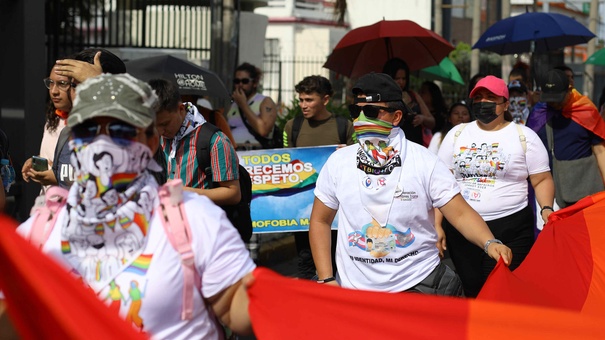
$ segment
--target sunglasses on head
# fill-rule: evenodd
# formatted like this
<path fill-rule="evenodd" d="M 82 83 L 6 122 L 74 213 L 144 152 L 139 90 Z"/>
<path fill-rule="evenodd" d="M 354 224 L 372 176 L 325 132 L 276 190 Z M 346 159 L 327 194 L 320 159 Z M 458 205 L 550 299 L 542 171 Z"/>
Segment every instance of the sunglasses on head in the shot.
<path fill-rule="evenodd" d="M 348 108 L 351 116 L 354 119 L 358 118 L 362 110 L 365 116 L 369 118 L 377 118 L 381 110 L 387 112 L 392 113 L 397 110 L 392 108 L 387 107 L 377 106 L 371 105 L 359 106 L 355 104 L 350 104 Z"/>
<path fill-rule="evenodd" d="M 234 78 L 234 84 L 238 84 L 243 83 L 241 84 L 246 85 L 250 83 L 251 81 L 251 79 L 249 78 Z"/>
<path fill-rule="evenodd" d="M 89 143 L 102 132 L 102 127 L 104 127 L 104 131 L 117 145 L 126 146 L 135 141 L 140 129 L 124 122 L 117 121 L 106 124 L 99 124 L 93 121 L 89 121 L 72 127 L 71 132 L 72 138 L 79 140 L 84 143 Z"/>

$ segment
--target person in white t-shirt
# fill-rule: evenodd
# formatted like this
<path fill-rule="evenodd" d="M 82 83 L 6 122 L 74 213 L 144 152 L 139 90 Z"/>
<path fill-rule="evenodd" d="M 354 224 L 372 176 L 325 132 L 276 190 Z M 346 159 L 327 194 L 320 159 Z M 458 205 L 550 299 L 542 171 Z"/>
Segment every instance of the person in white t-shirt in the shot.
<path fill-rule="evenodd" d="M 190 240 L 194 264 L 200 285 L 192 291 L 189 319 L 181 314 L 185 310 L 183 292 L 188 282 L 192 288 L 195 281 L 186 282 L 181 256 L 169 241 L 162 223 L 164 208 L 160 208 L 158 184 L 148 170 L 157 171 L 158 165 L 151 159 L 160 139 L 154 123 L 157 97 L 149 85 L 127 74 L 103 75 L 89 79 L 78 85 L 73 107 L 67 121 L 71 134 L 72 163 L 76 173 L 76 180 L 69 190 L 65 206 L 58 212 L 57 219 L 41 249 L 88 285 L 102 301 L 137 329 L 157 339 L 223 339 L 224 331 L 218 320 L 238 334 L 250 334 L 252 330 L 247 309 L 248 298 L 241 280 L 253 280 L 249 275 L 255 267 L 237 231 L 230 223 L 222 209 L 203 196 L 183 191 L 183 208 L 191 229 Z M 33 217 L 18 227 L 18 232 L 26 238 L 31 236 Z"/>
<path fill-rule="evenodd" d="M 512 256 L 510 249 L 494 238 L 483 220 L 464 200 L 453 176 L 439 159 L 424 147 L 408 141 L 398 125 L 406 108 L 402 101 L 402 90 L 390 76 L 380 73 L 371 73 L 361 77 L 353 88 L 356 103 L 349 106 L 359 143 L 338 150 L 332 154 L 321 170 L 316 184 L 315 199 L 310 220 L 310 244 L 320 283 L 339 284 L 343 287 L 388 292 L 410 291 L 446 295 L 461 296 L 462 292 L 459 279 L 453 271 L 440 262 L 439 253 L 436 246 L 437 234 L 434 224 L 434 208 L 440 209 L 468 239 L 495 259 L 502 257 L 505 263 L 510 263 Z M 338 213 L 338 234 L 336 254 L 336 278 L 332 266 L 330 247 L 331 241 L 330 226 Z"/>
<path fill-rule="evenodd" d="M 487 76 L 479 81 L 469 95 L 473 101 L 471 109 L 476 121 L 453 128 L 445 137 L 438 152 L 439 157 L 455 175 L 465 200 L 476 210 L 487 223 L 494 235 L 510 246 L 515 256 L 510 266 L 511 270 L 517 268 L 527 255 L 534 242 L 534 215 L 528 203 L 528 178 L 535 191 L 537 200 L 542 208 L 542 216 L 546 221 L 552 210 L 554 195 L 554 184 L 549 169 L 548 154 L 537 134 L 525 126 L 513 123 L 511 114 L 507 112 L 509 105 L 509 93 L 507 85 L 502 79 L 492 76 Z M 461 277 L 466 296 L 476 296 L 496 263 L 493 259 L 482 255 L 464 237 L 451 227 L 447 220 L 442 224 L 447 236 L 447 245 L 457 272 Z M 437 211 L 437 224 L 439 228 L 441 219 Z"/>

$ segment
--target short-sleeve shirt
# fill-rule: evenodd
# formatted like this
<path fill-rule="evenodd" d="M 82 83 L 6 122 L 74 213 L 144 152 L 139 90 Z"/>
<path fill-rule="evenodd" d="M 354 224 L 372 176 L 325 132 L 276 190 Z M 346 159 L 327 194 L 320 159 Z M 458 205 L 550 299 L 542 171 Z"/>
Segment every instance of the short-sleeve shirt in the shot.
<path fill-rule="evenodd" d="M 389 215 L 386 229 L 389 229 L 389 235 L 383 239 L 370 239 L 365 233 L 373 219 L 365 209 L 360 196 L 360 190 L 371 190 L 373 185 L 380 185 L 381 180 L 389 181 L 396 178 L 377 176 L 367 176 L 372 184 L 367 186 L 365 181 L 360 181 L 356 161 L 356 156 L 359 145 L 352 145 L 338 150 L 332 154 L 322 169 L 316 184 L 315 196 L 331 209 L 337 210 L 338 218 L 338 238 L 336 254 L 337 268 L 342 287 L 369 290 L 391 292 L 401 292 L 414 286 L 427 277 L 440 261 L 436 246 L 437 236 L 434 224 L 434 208 L 440 208 L 451 200 L 460 190 L 452 174 L 442 162 L 425 148 L 409 141 L 406 145 L 406 155 L 402 165 L 402 173 Z M 379 246 L 383 249 L 381 254 L 372 251 Z"/>
<path fill-rule="evenodd" d="M 211 189 L 211 182 L 221 182 L 239 179 L 238 164 L 238 160 L 236 152 L 226 136 L 222 131 L 218 131 L 212 136 L 211 141 L 210 159 L 212 171 L 212 181 L 205 181 L 206 177 L 204 170 L 199 168 L 197 157 L 197 139 L 201 130 L 198 126 L 198 128 L 182 138 L 180 141 L 174 158 L 169 158 L 171 145 L 171 141 L 162 138 L 161 145 L 167 160 L 167 170 L 169 179 L 179 178 L 183 181 L 183 185 L 187 187 Z M 204 135 L 199 138 L 206 138 Z"/>
<path fill-rule="evenodd" d="M 487 131 L 479 128 L 476 121 L 454 127 L 445 137 L 439 149 L 438 156 L 454 174 L 462 191 L 462 195 L 469 204 L 487 221 L 505 217 L 521 210 L 528 205 L 528 185 L 527 178 L 531 175 L 549 171 L 548 155 L 544 145 L 535 132 L 524 126 L 511 123 L 498 131 Z M 526 151 L 524 151 L 518 128 L 519 126 L 526 140 Z M 455 137 L 458 132 L 459 136 Z"/>

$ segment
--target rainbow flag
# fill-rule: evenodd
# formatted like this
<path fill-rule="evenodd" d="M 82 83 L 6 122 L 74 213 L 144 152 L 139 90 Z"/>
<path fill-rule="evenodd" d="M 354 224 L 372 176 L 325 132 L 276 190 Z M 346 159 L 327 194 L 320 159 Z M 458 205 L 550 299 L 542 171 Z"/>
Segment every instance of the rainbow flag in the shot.
<path fill-rule="evenodd" d="M 605 192 L 583 199 L 575 205 L 552 214 L 547 225 L 538 238 L 532 250 L 522 265 L 512 273 L 500 260 L 477 299 L 456 298 L 408 293 L 387 293 L 352 290 L 283 277 L 265 268 L 257 268 L 254 273 L 255 279 L 247 291 L 250 299 L 249 310 L 255 334 L 258 339 L 323 339 L 360 338 L 463 339 L 605 339 L 605 252 Z"/>
<path fill-rule="evenodd" d="M 153 256 L 153 254 L 142 254 L 125 269 L 126 272 L 130 272 L 139 275 L 144 276 L 147 272 Z"/>

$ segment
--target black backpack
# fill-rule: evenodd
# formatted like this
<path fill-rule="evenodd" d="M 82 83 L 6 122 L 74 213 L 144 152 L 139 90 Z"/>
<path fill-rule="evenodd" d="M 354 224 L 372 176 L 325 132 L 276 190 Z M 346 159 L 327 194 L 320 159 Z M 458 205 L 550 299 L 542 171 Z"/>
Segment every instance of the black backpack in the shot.
<path fill-rule="evenodd" d="M 347 126 L 348 120 L 344 117 L 340 116 L 336 116 L 337 127 L 339 136 L 340 144 L 347 144 Z M 297 140 L 304 118 L 302 115 L 297 115 L 294 119 L 292 127 L 292 145 L 288 147 L 296 147 Z"/>
<path fill-rule="evenodd" d="M 239 203 L 234 205 L 220 206 L 226 213 L 231 223 L 235 226 L 244 242 L 248 242 L 251 238 L 253 229 L 250 211 L 250 206 L 252 198 L 252 184 L 250 176 L 246 169 L 242 165 L 238 165 L 239 169 L 239 180 L 241 195 L 241 199 Z M 205 122 L 201 127 L 197 137 L 196 146 L 196 156 L 199 168 L 205 173 L 207 181 L 212 179 L 212 172 L 210 158 L 211 140 L 214 134 L 221 129 L 207 122 Z M 212 182 L 210 187 L 214 188 L 218 185 Z"/>
<path fill-rule="evenodd" d="M 283 140 L 283 132 L 275 123 L 273 130 L 272 136 L 270 139 L 262 136 L 252 128 L 247 121 L 242 113 L 238 109 L 238 113 L 239 113 L 245 126 L 248 130 L 255 138 L 259 143 L 263 149 L 268 149 L 283 148 L 284 145 Z"/>

